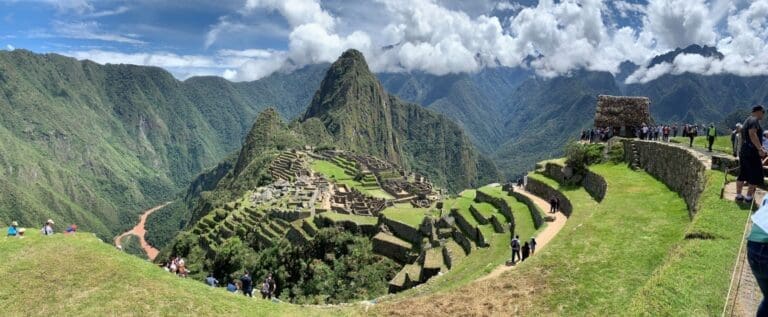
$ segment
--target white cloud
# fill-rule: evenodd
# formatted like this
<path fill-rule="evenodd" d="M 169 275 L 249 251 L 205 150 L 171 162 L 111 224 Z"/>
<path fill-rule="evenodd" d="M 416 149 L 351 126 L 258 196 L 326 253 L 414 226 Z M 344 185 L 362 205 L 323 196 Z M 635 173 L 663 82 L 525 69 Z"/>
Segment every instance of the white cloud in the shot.
<path fill-rule="evenodd" d="M 691 44 L 714 44 L 716 38 L 716 34 L 714 28 L 716 22 L 712 18 L 708 4 L 705 0 L 650 0 L 646 10 L 647 14 L 644 24 L 648 31 L 653 32 L 661 45 L 666 48 L 673 49 L 677 47 L 685 47 Z"/>
<path fill-rule="evenodd" d="M 495 6 L 495 9 L 501 11 L 516 11 L 520 10 L 525 7 L 521 4 L 517 2 L 504 1 L 500 1 L 502 2 L 498 2 Z"/>
<path fill-rule="evenodd" d="M 247 0 L 244 9 L 246 13 L 259 8 L 265 8 L 277 11 L 284 16 L 291 26 L 296 27 L 307 24 L 316 24 L 325 29 L 329 29 L 333 28 L 335 24 L 335 20 L 327 11 L 323 10 L 318 0 Z"/>
<path fill-rule="evenodd" d="M 13 45 L 9 44 L 8 45 L 7 43 L 6 48 L 8 51 L 12 51 L 16 49 L 15 48 Z"/>
<path fill-rule="evenodd" d="M 98 22 L 93 21 L 73 22 L 53 21 L 53 27 L 57 36 L 74 39 L 97 40 L 133 44 L 146 44 L 145 42 L 135 38 L 135 35 L 129 34 L 115 34 L 102 31 Z"/>

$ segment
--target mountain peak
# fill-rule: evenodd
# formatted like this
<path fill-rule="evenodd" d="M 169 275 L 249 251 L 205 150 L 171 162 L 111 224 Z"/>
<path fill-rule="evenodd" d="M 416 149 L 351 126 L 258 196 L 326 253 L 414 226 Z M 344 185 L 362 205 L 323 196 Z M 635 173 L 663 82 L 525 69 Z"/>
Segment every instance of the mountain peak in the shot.
<path fill-rule="evenodd" d="M 716 47 L 705 46 L 707 45 L 702 46 L 695 44 L 693 44 L 683 49 L 677 48 L 673 51 L 654 57 L 649 64 L 648 69 L 656 65 L 664 63 L 672 63 L 677 56 L 681 54 L 695 54 L 700 55 L 704 57 L 713 57 L 719 59 L 723 59 L 724 55 L 718 51 Z"/>

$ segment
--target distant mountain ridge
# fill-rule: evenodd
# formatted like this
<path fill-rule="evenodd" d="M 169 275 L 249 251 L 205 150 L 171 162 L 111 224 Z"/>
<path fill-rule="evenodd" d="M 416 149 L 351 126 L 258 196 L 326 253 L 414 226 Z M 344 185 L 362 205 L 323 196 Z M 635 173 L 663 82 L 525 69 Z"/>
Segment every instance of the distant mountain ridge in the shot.
<path fill-rule="evenodd" d="M 717 59 L 723 59 L 724 55 L 717 50 L 717 48 L 708 46 L 702 46 L 695 44 L 693 44 L 683 49 L 677 48 L 673 51 L 660 55 L 654 57 L 649 63 L 647 67 L 651 68 L 656 65 L 664 63 L 672 63 L 676 57 L 682 54 L 691 54 L 700 55 L 704 57 L 713 57 Z"/>

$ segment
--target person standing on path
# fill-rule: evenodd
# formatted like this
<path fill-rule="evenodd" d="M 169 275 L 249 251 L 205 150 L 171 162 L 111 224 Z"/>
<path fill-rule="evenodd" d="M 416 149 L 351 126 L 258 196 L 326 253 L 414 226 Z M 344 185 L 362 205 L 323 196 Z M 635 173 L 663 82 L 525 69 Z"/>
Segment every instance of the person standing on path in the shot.
<path fill-rule="evenodd" d="M 557 205 L 556 198 L 553 196 L 552 196 L 549 201 L 550 205 L 550 213 L 555 213 L 556 211 L 556 203 Z"/>
<path fill-rule="evenodd" d="M 530 241 L 530 252 L 531 256 L 534 255 L 537 243 L 537 240 L 536 242 L 535 237 L 532 237 Z"/>
<path fill-rule="evenodd" d="M 708 152 L 712 152 L 712 148 L 716 138 L 716 129 L 713 123 L 710 123 L 710 125 L 707 131 L 708 148 Z"/>
<path fill-rule="evenodd" d="M 522 253 L 521 262 L 525 260 L 529 257 L 530 251 L 530 247 L 528 242 L 525 242 L 523 246 L 522 247 Z"/>
<path fill-rule="evenodd" d="M 698 127 L 694 125 L 694 126 L 689 127 L 689 131 L 688 136 L 690 141 L 689 143 L 689 147 L 692 147 L 693 145 L 694 140 L 696 137 L 698 133 Z"/>
<path fill-rule="evenodd" d="M 253 297 L 253 282 L 250 276 L 248 271 L 245 271 L 244 275 L 240 280 L 242 284 L 242 290 L 244 295 L 246 296 Z"/>
<path fill-rule="evenodd" d="M 743 201 L 750 204 L 754 198 L 756 187 L 764 185 L 764 178 L 761 158 L 766 157 L 766 151 L 762 146 L 763 129 L 761 128 L 760 123 L 764 116 L 765 111 L 763 107 L 759 105 L 752 108 L 752 113 L 745 121 L 742 128 L 742 137 L 743 141 L 739 155 L 739 175 L 737 179 L 736 198 L 737 203 Z M 742 195 L 743 188 L 745 184 L 749 185 L 746 197 Z"/>
<path fill-rule="evenodd" d="M 515 238 L 511 240 L 512 258 L 512 264 L 514 265 L 516 262 L 516 257 L 522 262 L 522 258 L 520 250 L 521 247 L 519 239 L 519 236 L 515 236 Z"/>

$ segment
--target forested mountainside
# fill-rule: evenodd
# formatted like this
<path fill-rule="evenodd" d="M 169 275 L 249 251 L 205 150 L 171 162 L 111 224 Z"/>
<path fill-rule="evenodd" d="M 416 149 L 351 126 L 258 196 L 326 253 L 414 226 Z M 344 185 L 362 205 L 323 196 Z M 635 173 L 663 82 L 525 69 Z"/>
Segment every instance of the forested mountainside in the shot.
<path fill-rule="evenodd" d="M 73 222 L 103 238 L 110 237 L 131 225 L 141 210 L 169 197 L 188 185 L 193 176 L 214 165 L 242 144 L 242 139 L 257 112 L 271 104 L 288 116 L 293 116 L 306 105 L 323 73 L 323 66 L 305 68 L 288 75 L 274 75 L 259 81 L 247 83 L 231 83 L 219 78 L 193 78 L 181 83 L 161 68 L 124 65 L 102 65 L 51 54 L 41 55 L 22 50 L 0 53 L 0 178 L 4 179 L 0 184 L 0 220 L 4 223 L 16 220 L 28 226 L 37 225 L 49 217 L 65 223 Z"/>

